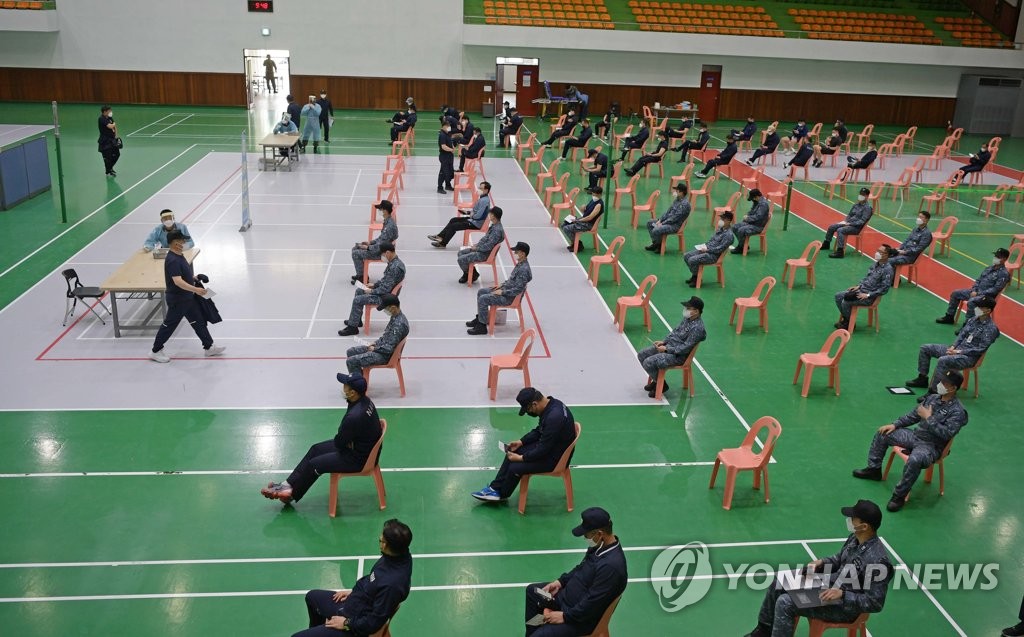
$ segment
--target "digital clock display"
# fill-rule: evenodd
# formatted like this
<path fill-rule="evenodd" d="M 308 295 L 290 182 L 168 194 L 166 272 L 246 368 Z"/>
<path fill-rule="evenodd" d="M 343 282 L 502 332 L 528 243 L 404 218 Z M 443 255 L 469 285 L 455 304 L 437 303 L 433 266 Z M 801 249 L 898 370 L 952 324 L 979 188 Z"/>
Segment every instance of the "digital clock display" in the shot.
<path fill-rule="evenodd" d="M 253 12 L 264 12 L 266 13 L 273 12 L 273 0 L 248 0 L 248 11 Z"/>

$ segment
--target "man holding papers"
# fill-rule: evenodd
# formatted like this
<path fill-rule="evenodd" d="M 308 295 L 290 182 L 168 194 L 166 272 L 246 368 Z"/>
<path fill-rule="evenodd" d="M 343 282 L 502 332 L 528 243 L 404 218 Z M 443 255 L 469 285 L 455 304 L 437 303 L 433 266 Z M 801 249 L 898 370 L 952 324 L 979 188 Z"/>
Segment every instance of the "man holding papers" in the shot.
<path fill-rule="evenodd" d="M 351 305 L 350 316 L 345 322 L 346 327 L 337 333 L 341 336 L 351 336 L 357 334 L 362 324 L 362 314 L 366 305 L 379 305 L 383 294 L 393 294 L 395 289 L 404 279 L 406 272 L 406 268 L 404 264 L 397 256 L 394 244 L 388 243 L 383 243 L 379 245 L 381 253 L 387 264 L 385 269 L 379 281 L 372 285 L 366 285 L 361 282 L 356 283 L 357 288 Z"/>
<path fill-rule="evenodd" d="M 699 297 L 693 296 L 688 300 L 682 302 L 684 308 L 684 317 L 680 324 L 661 341 L 653 341 L 652 345 L 638 352 L 638 360 L 649 377 L 649 382 L 644 387 L 649 397 L 654 398 L 656 394 L 656 384 L 659 370 L 681 365 L 694 347 L 706 339 L 706 331 L 702 318 L 704 303 Z M 663 392 L 669 389 L 666 381 L 663 387 Z"/>
<path fill-rule="evenodd" d="M 601 197 L 603 190 L 600 186 L 591 189 L 591 200 L 578 216 L 570 215 L 566 217 L 562 225 L 561 230 L 569 242 L 568 251 L 573 252 L 584 250 L 581 244 L 576 248 L 576 237 L 578 233 L 591 231 L 604 212 L 604 203 Z"/>
<path fill-rule="evenodd" d="M 734 235 L 731 228 L 734 218 L 733 212 L 723 212 L 719 217 L 716 230 L 706 244 L 700 244 L 684 254 L 684 261 L 691 273 L 691 277 L 685 281 L 689 287 L 696 287 L 697 273 L 701 265 L 708 265 L 716 262 L 721 254 L 731 246 L 734 240 Z"/>
<path fill-rule="evenodd" d="M 539 425 L 519 439 L 504 445 L 505 457 L 496 476 L 487 487 L 471 494 L 477 500 L 492 502 L 506 500 L 513 494 L 524 474 L 544 473 L 552 471 L 575 437 L 575 423 L 572 413 L 560 400 L 544 395 L 534 387 L 527 387 L 518 392 L 517 401 L 521 407 L 518 415 L 528 414 L 539 419 Z"/>
<path fill-rule="evenodd" d="M 504 240 L 505 236 L 501 220 L 504 211 L 499 207 L 495 206 L 489 210 L 489 226 L 487 231 L 481 239 L 476 244 L 460 250 L 457 258 L 457 262 L 463 274 L 457 282 L 466 283 L 468 279 L 469 264 L 485 261 L 489 258 L 491 251 Z M 474 269 L 473 276 L 474 283 L 480 275 L 478 270 Z"/>
<path fill-rule="evenodd" d="M 757 627 L 745 637 L 793 637 L 797 616 L 820 619 L 828 622 L 845 623 L 851 622 L 863 613 L 875 613 L 882 610 L 894 570 L 877 532 L 882 520 L 881 510 L 873 501 L 860 500 L 852 507 L 845 507 L 840 510 L 851 534 L 839 552 L 831 557 L 812 561 L 806 566 L 807 574 L 802 579 L 790 572 L 780 573 L 774 586 L 768 589 L 759 613 Z M 816 591 L 817 595 L 807 595 Z"/>

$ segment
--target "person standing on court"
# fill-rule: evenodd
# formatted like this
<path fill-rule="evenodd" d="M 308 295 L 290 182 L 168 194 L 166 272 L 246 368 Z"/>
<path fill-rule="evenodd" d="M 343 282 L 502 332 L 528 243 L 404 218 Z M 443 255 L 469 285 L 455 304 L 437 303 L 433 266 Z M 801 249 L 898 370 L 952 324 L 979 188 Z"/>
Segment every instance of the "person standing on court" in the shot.
<path fill-rule="evenodd" d="M 681 365 L 694 347 L 706 339 L 706 331 L 702 318 L 704 303 L 700 297 L 692 296 L 689 300 L 681 302 L 684 307 L 683 319 L 678 326 L 667 335 L 664 340 L 654 341 L 652 345 L 638 352 L 638 360 L 650 379 L 644 388 L 652 399 L 656 394 L 657 377 L 660 370 Z M 667 380 L 662 387 L 663 392 L 668 390 Z"/>
<path fill-rule="evenodd" d="M 659 252 L 666 236 L 676 234 L 687 220 L 691 212 L 691 207 L 688 197 L 688 188 L 685 183 L 681 182 L 674 187 L 675 196 L 668 210 L 657 220 L 652 219 L 647 222 L 647 228 L 651 241 L 649 245 L 644 247 L 646 251 Z"/>
<path fill-rule="evenodd" d="M 731 228 L 734 217 L 732 212 L 723 212 L 719 217 L 716 231 L 706 244 L 700 245 L 684 254 L 684 261 L 691 273 L 691 277 L 685 281 L 689 287 L 697 287 L 697 276 L 700 266 L 715 263 L 718 259 L 732 244 L 734 240 L 734 235 Z"/>
<path fill-rule="evenodd" d="M 763 196 L 759 189 L 755 188 L 748 193 L 748 201 L 752 203 L 752 208 L 739 222 L 733 226 L 733 233 L 738 240 L 738 245 L 730 251 L 734 254 L 742 254 L 744 244 L 751 237 L 763 232 L 770 219 L 771 204 Z"/>
<path fill-rule="evenodd" d="M 531 246 L 523 242 L 519 242 L 511 248 L 517 262 L 507 280 L 499 286 L 488 289 L 482 287 L 477 293 L 477 314 L 472 320 L 466 323 L 468 335 L 482 335 L 487 333 L 488 329 L 487 325 L 489 310 L 493 307 L 502 307 L 511 305 L 516 297 L 525 293 L 528 284 L 532 279 L 532 271 L 527 261 Z"/>
<path fill-rule="evenodd" d="M 505 236 L 501 220 L 503 213 L 501 207 L 494 206 L 489 212 L 489 226 L 487 231 L 481 239 L 474 245 L 461 249 L 457 258 L 457 263 L 463 273 L 458 283 L 467 283 L 470 263 L 477 263 L 485 261 L 489 258 L 491 251 L 504 240 Z M 480 275 L 478 270 L 474 269 L 473 282 L 477 280 Z"/>
<path fill-rule="evenodd" d="M 394 244 L 398 237 L 398 229 L 393 217 L 393 205 L 390 201 L 385 199 L 376 204 L 375 208 L 383 213 L 382 229 L 379 235 L 369 242 L 361 242 L 354 245 L 351 252 L 355 274 L 350 279 L 351 285 L 364 276 L 364 261 L 379 259 L 381 254 L 381 246 L 385 243 Z"/>
<path fill-rule="evenodd" d="M 294 99 L 292 95 L 286 95 L 287 105 L 286 109 L 289 114 L 291 120 L 300 131 L 301 129 L 301 120 L 302 108 Z"/>
<path fill-rule="evenodd" d="M 158 247 L 165 248 L 169 248 L 169 244 L 168 237 L 171 232 L 178 231 L 185 237 L 184 251 L 193 248 L 194 244 L 189 231 L 185 224 L 176 222 L 173 211 L 169 209 L 163 209 L 160 214 L 161 223 L 151 231 L 144 243 L 144 251 L 149 252 Z"/>
<path fill-rule="evenodd" d="M 342 630 L 348 635 L 360 636 L 377 634 L 397 612 L 399 605 L 407 599 L 411 588 L 411 577 L 413 562 L 409 549 L 413 536 L 408 526 L 395 519 L 390 519 L 384 523 L 379 542 L 381 557 L 372 566 L 370 572 L 359 579 L 352 590 L 311 590 L 304 596 L 309 618 L 309 629 L 295 633 L 292 637 L 336 637 Z"/>
<path fill-rule="evenodd" d="M 114 120 L 111 106 L 102 106 L 98 124 L 99 133 L 98 144 L 98 149 L 103 158 L 107 177 L 116 177 L 118 173 L 113 169 L 120 156 L 119 138 L 116 124 Z"/>
<path fill-rule="evenodd" d="M 588 548 L 582 562 L 550 583 L 536 583 L 526 586 L 525 615 L 527 637 L 569 637 L 592 634 L 602 617 L 614 601 L 622 595 L 628 582 L 627 563 L 618 537 L 614 535 L 612 519 L 604 508 L 592 507 L 582 512 L 580 525 L 571 530 L 574 537 L 583 537 Z M 541 614 L 541 626 L 531 625 L 537 616 Z"/>
<path fill-rule="evenodd" d="M 277 93 L 276 77 L 277 67 L 270 54 L 267 55 L 263 63 L 265 70 L 265 79 L 268 92 Z"/>
<path fill-rule="evenodd" d="M 520 406 L 519 416 L 526 414 L 539 419 L 539 425 L 518 440 L 508 443 L 505 457 L 494 479 L 484 488 L 471 494 L 477 500 L 493 502 L 507 500 L 515 491 L 524 475 L 551 472 L 575 438 L 575 422 L 572 413 L 562 401 L 543 394 L 533 387 L 525 387 L 518 394 L 516 399 Z"/>
<path fill-rule="evenodd" d="M 187 319 L 190 325 L 201 341 L 206 357 L 220 356 L 226 349 L 222 346 L 215 346 L 214 341 L 207 328 L 207 324 L 195 299 L 195 295 L 206 296 L 209 291 L 195 285 L 196 281 L 191 265 L 183 254 L 186 238 L 180 231 L 174 231 L 168 234 L 169 251 L 164 261 L 166 315 L 156 336 L 149 356 L 150 360 L 160 363 L 168 363 L 172 360 L 163 348 L 183 318 Z"/>
<path fill-rule="evenodd" d="M 315 96 L 309 95 L 307 104 L 301 109 L 301 115 L 306 117 L 305 123 L 302 129 L 301 147 L 304 151 L 310 138 L 312 138 L 314 147 L 314 153 L 318 153 L 319 142 L 321 133 L 320 124 L 322 113 L 321 107 L 317 104 Z"/>
<path fill-rule="evenodd" d="M 438 145 L 439 153 L 438 157 L 440 165 L 437 182 L 437 190 L 438 194 L 446 194 L 446 191 L 453 191 L 454 189 L 452 182 L 454 178 L 454 154 L 456 149 L 456 145 L 452 138 L 451 133 L 452 127 L 448 121 L 444 121 L 439 132 L 438 139 Z"/>
<path fill-rule="evenodd" d="M 346 353 L 346 365 L 350 374 L 362 376 L 362 368 L 386 364 L 389 360 L 401 341 L 408 336 L 410 329 L 407 318 L 401 311 L 399 298 L 392 294 L 382 294 L 377 309 L 388 314 L 390 319 L 381 336 L 372 344 L 368 346 L 359 345 L 348 349 Z"/>
<path fill-rule="evenodd" d="M 403 262 L 397 256 L 394 244 L 390 243 L 380 243 L 379 248 L 382 256 L 387 264 L 381 278 L 373 285 L 364 290 L 357 288 L 353 298 L 349 317 L 345 322 L 346 327 L 338 332 L 339 336 L 351 336 L 357 334 L 363 325 L 362 318 L 364 307 L 368 305 L 378 305 L 384 294 L 393 294 L 396 287 L 403 281 L 406 274 L 406 268 Z"/>
<path fill-rule="evenodd" d="M 334 438 L 313 444 L 283 483 L 270 482 L 261 492 L 264 497 L 278 500 L 285 504 L 299 501 L 320 476 L 331 473 L 348 473 L 360 471 L 366 463 L 372 450 L 382 435 L 379 415 L 373 402 L 366 396 L 367 382 L 361 375 L 348 376 L 340 373 L 336 376 L 343 385 L 343 391 L 347 404 L 347 408 Z"/>
<path fill-rule="evenodd" d="M 492 185 L 486 181 L 481 181 L 478 187 L 478 199 L 473 205 L 471 210 L 459 208 L 459 215 L 450 219 L 441 231 L 436 234 L 427 235 L 432 245 L 438 248 L 445 248 L 459 230 L 481 229 L 486 219 L 491 205 L 490 191 Z"/>
<path fill-rule="evenodd" d="M 319 122 L 322 129 L 324 143 L 330 143 L 329 135 L 334 113 L 332 103 L 328 98 L 326 89 L 322 89 L 316 101 L 321 110 L 319 118 Z"/>

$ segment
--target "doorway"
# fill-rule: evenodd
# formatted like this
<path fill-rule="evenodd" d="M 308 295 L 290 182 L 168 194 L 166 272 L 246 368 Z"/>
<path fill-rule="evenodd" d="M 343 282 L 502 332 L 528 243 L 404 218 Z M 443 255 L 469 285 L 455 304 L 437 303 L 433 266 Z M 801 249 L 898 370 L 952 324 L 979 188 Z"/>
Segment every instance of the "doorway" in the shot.
<path fill-rule="evenodd" d="M 506 101 L 518 109 L 521 115 L 537 115 L 537 105 L 532 101 L 539 97 L 539 59 L 527 58 L 497 57 L 496 62 L 496 104 L 499 108 Z"/>
<path fill-rule="evenodd" d="M 701 120 L 711 122 L 717 121 L 719 110 L 719 102 L 721 87 L 722 67 L 717 65 L 702 65 L 700 85 L 698 92 L 698 100 L 699 116 Z"/>
<path fill-rule="evenodd" d="M 286 50 L 262 49 L 243 49 L 243 61 L 245 73 L 246 106 L 251 110 L 275 112 L 279 115 L 286 105 L 285 97 L 290 93 L 290 52 Z"/>

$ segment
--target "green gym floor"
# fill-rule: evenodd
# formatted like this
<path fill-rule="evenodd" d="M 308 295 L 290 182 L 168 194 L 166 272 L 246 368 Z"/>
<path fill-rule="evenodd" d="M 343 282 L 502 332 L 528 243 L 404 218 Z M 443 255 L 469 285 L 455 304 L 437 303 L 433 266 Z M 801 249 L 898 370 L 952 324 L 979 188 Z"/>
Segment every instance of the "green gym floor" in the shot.
<path fill-rule="evenodd" d="M 559 481 L 534 480 L 525 517 L 510 505 L 482 506 L 467 495 L 491 479 L 494 441 L 518 437 L 535 423 L 506 406 L 489 409 L 391 409 L 382 415 L 408 432 L 402 443 L 384 446 L 388 508 L 379 512 L 371 481 L 344 482 L 338 518 L 326 516 L 326 479 L 296 508 L 283 508 L 256 493 L 270 471 L 290 468 L 312 442 L 334 435 L 339 410 L 179 410 L 172 399 L 147 411 L 0 411 L 0 478 L 9 495 L 0 548 L 0 634 L 21 637 L 60 635 L 287 635 L 306 626 L 301 594 L 308 588 L 350 586 L 373 558 L 382 521 L 396 516 L 414 529 L 414 591 L 391 626 L 395 636 L 441 631 L 462 636 L 521 634 L 523 583 L 553 579 L 577 561 L 584 544 L 569 533 L 585 507 L 608 508 L 628 556 L 631 582 L 611 624 L 613 635 L 742 635 L 754 625 L 762 592 L 724 574 L 742 564 L 798 564 L 836 551 L 847 533 L 839 508 L 866 497 L 884 506 L 892 485 L 855 481 L 849 471 L 862 466 L 873 430 L 915 407 L 913 397 L 891 395 L 885 388 L 913 377 L 920 343 L 953 341 L 951 327 L 933 323 L 946 303 L 924 289 L 906 284 L 887 295 L 879 334 L 860 326 L 843 360 L 841 397 L 825 389 L 825 373 L 818 371 L 806 400 L 790 382 L 798 353 L 818 349 L 837 318 L 831 295 L 861 279 L 870 262 L 861 255 L 818 262 L 816 287 L 775 288 L 768 335 L 749 316 L 741 336 L 727 322 L 733 297 L 748 295 L 763 275 L 779 276 L 784 261 L 822 233 L 795 215 L 786 228 L 773 221 L 768 253 L 728 259 L 726 289 L 709 280 L 701 290 L 709 338 L 699 351 L 695 398 L 681 396 L 676 375 L 666 404 L 618 408 L 570 406 L 587 431 L 574 457 L 575 513 L 568 513 Z M 920 481 L 904 511 L 887 515 L 880 531 L 897 562 L 913 570 L 924 564 L 998 564 L 998 585 L 993 590 L 950 590 L 941 578 L 922 590 L 891 590 L 884 610 L 869 621 L 871 635 L 993 635 L 1015 621 L 1024 587 L 1024 516 L 1020 509 L 1019 411 L 1008 398 L 1022 360 L 1020 345 L 1003 336 L 991 349 L 982 372 L 981 395 L 962 397 L 971 417 L 948 458 L 946 495 Z M 242 109 L 118 106 L 115 115 L 126 143 L 115 180 L 106 180 L 96 148 L 96 105 L 62 106 L 62 145 L 69 223 L 61 224 L 56 189 L 0 214 L 0 307 L 5 307 L 208 152 L 237 152 L 240 132 L 265 133 Z M 602 239 L 626 235 L 621 288 L 604 272 L 599 289 L 610 305 L 636 288 L 630 282 L 656 272 L 654 339 L 679 320 L 679 300 L 690 296 L 684 267 L 673 249 L 664 258 L 645 252 L 646 232 L 631 229 L 626 207 L 609 215 Z M 739 446 L 747 422 L 772 414 L 784 427 L 771 468 L 771 503 L 750 488 L 750 474 L 740 474 L 731 512 L 721 509 L 724 477 L 709 491 L 710 464 L 720 448 Z M 974 188 L 946 210 L 961 219 L 947 264 L 972 279 L 1021 227 L 1021 206 L 1009 198 L 1003 216 L 985 219 L 975 210 L 985 188 Z M 653 561 L 663 546 L 707 543 L 715 578 L 705 599 L 677 613 L 665 612 L 651 583 Z M 380 112 L 338 112 L 329 153 L 384 154 L 387 131 Z M 927 188 L 920 187 L 901 206 L 885 198 L 871 226 L 902 239 Z M 49 104 L 0 104 L 0 123 L 49 123 Z M 1024 146 L 1007 138 L 997 158 L 1002 166 L 1024 168 Z M 702 205 L 688 222 L 688 246 L 710 233 Z M 641 179 L 641 200 L 680 170 L 673 156 L 663 178 Z M 633 316 L 625 331 L 636 349 L 646 345 L 648 333 Z M 945 131 L 920 130 L 917 152 L 928 153 Z M 723 205 L 737 184 L 727 181 L 715 187 L 715 205 Z M 432 141 L 423 129 L 417 155 L 434 155 Z M 884 140 L 905 127 L 877 127 L 875 135 Z M 823 199 L 819 184 L 799 184 L 799 189 Z M 718 122 L 711 132 L 720 139 L 734 122 Z M 1018 302 L 1024 298 L 1012 284 L 1006 294 Z M 488 158 L 508 155 L 490 145 Z M 984 140 L 967 136 L 964 150 Z M 832 202 L 845 212 L 850 201 Z"/>

